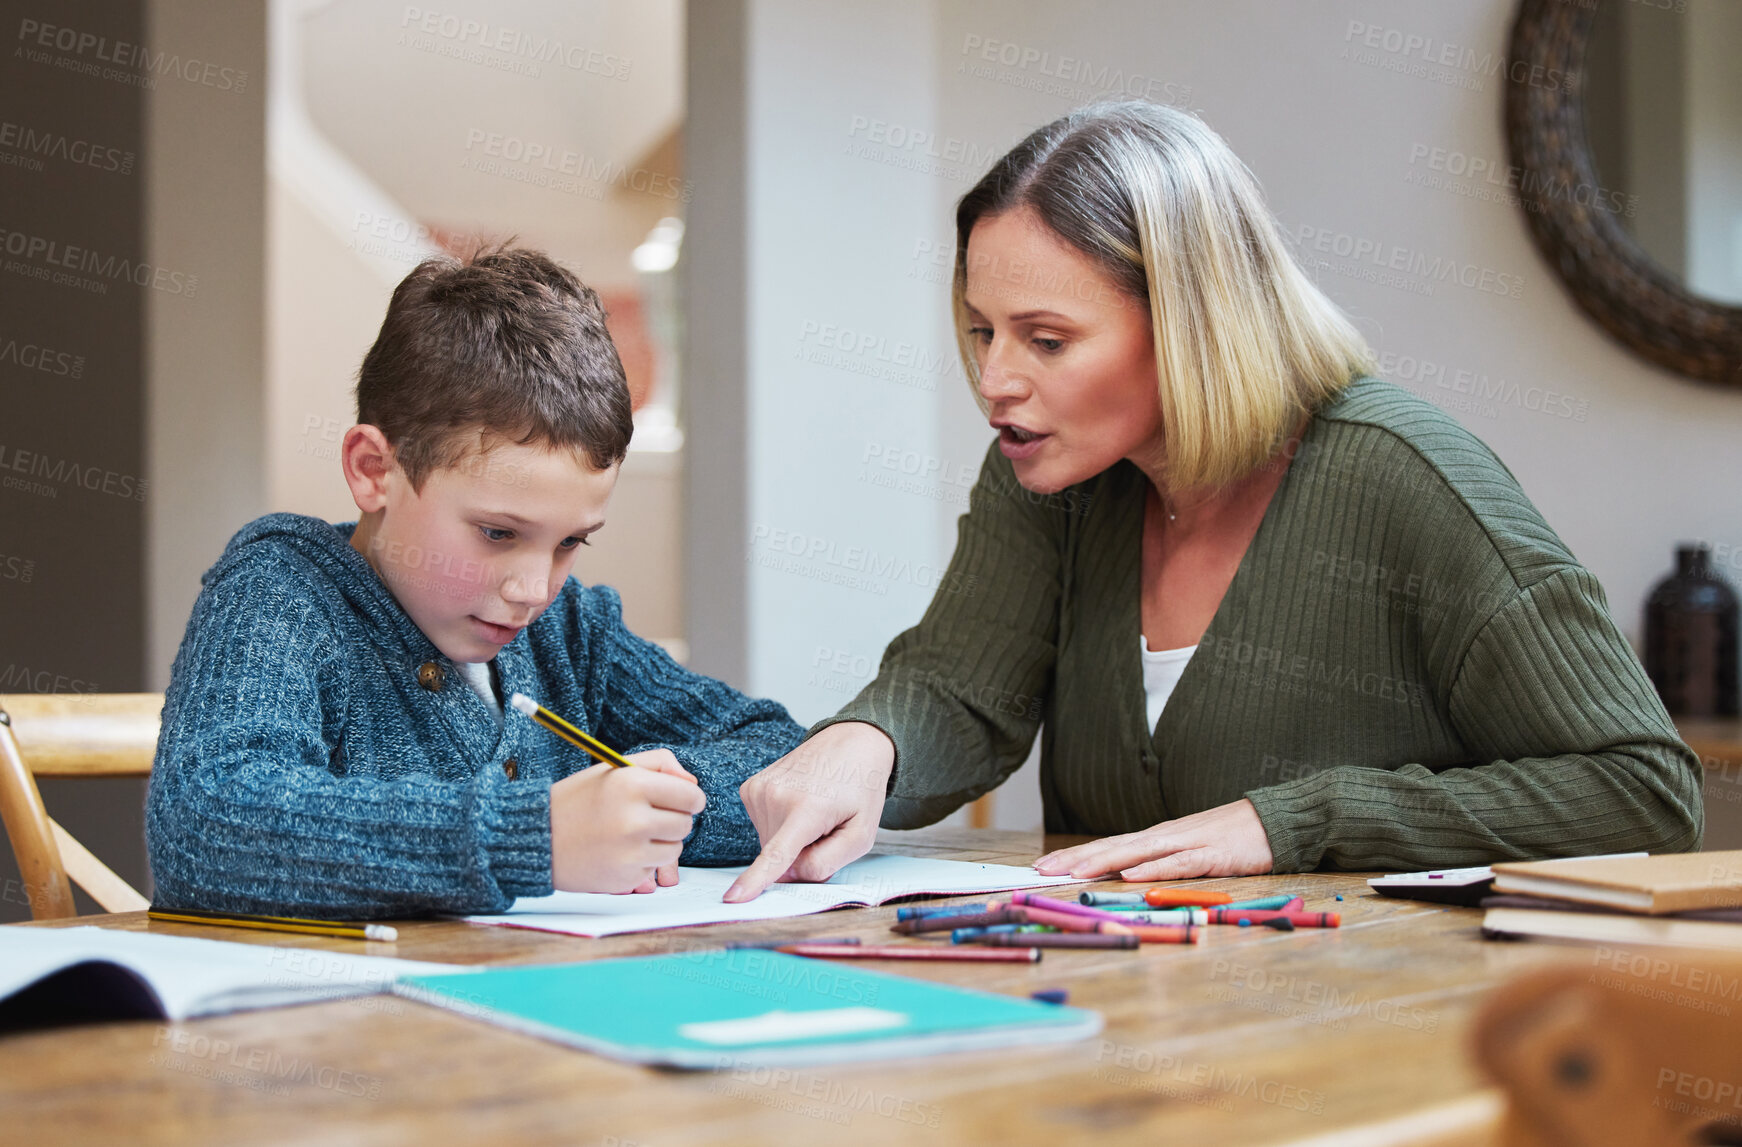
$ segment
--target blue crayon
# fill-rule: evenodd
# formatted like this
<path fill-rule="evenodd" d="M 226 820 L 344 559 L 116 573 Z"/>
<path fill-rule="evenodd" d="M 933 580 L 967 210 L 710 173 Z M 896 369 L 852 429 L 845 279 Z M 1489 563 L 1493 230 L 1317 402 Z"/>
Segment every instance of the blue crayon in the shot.
<path fill-rule="evenodd" d="M 986 903 L 979 904 L 936 906 L 919 906 L 897 907 L 897 921 L 944 916 L 981 914 L 989 910 Z"/>
<path fill-rule="evenodd" d="M 1014 931 L 1020 925 L 1012 924 L 1001 924 L 961 928 L 952 930 L 950 937 L 952 944 L 972 943 L 981 936 L 994 933 Z"/>
<path fill-rule="evenodd" d="M 1061 1005 L 1067 1002 L 1068 992 L 1064 989 L 1046 989 L 1035 991 L 1030 993 L 1031 998 L 1040 1002 Z"/>
<path fill-rule="evenodd" d="M 1230 909 L 1261 910 L 1281 910 L 1295 898 L 1293 895 L 1285 894 L 1234 902 L 1220 907 Z"/>
<path fill-rule="evenodd" d="M 1010 932 L 1052 932 L 1058 929 L 1043 925 L 1009 923 L 968 927 L 951 930 L 951 942 L 955 944 L 976 942 L 980 937 L 990 934 Z"/>

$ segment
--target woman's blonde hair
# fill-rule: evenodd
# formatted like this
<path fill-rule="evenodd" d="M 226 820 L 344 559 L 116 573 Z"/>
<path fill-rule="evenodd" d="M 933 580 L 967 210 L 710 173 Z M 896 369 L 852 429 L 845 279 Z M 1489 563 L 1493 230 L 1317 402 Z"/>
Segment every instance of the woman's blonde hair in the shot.
<path fill-rule="evenodd" d="M 1013 209 L 1032 208 L 1056 235 L 1097 262 L 1128 297 L 1147 306 L 1154 335 L 1168 487 L 1176 490 L 1227 485 L 1267 462 L 1303 414 L 1339 392 L 1354 376 L 1374 370 L 1372 352 L 1351 322 L 1303 273 L 1286 247 L 1254 177 L 1221 138 L 1197 117 L 1169 107 L 1135 101 L 1089 105 L 1038 129 L 1001 158 L 959 203 L 953 298 L 959 353 L 978 397 L 978 370 L 965 309 L 968 239 L 977 220 Z"/>

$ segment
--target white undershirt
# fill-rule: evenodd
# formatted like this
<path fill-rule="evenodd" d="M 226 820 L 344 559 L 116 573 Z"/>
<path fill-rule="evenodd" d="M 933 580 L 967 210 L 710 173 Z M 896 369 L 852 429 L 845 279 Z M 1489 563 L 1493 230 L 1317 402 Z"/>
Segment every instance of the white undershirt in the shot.
<path fill-rule="evenodd" d="M 456 668 L 460 670 L 467 682 L 493 712 L 500 725 L 504 717 L 501 701 L 497 693 L 493 682 L 489 663 L 469 663 L 455 662 Z"/>
<path fill-rule="evenodd" d="M 1153 732 L 1170 696 L 1197 647 L 1196 645 L 1168 650 L 1150 651 L 1145 637 L 1140 637 L 1148 726 Z"/>

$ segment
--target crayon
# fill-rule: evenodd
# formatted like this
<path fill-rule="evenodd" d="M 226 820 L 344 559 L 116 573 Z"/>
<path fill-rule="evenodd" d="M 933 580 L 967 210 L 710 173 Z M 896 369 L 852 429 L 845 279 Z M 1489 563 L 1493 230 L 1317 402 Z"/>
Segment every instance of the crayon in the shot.
<path fill-rule="evenodd" d="M 1088 918 L 1118 921 L 1121 917 L 1116 913 L 1065 901 L 1058 900 L 1037 894 L 1018 891 L 1012 896 L 1012 904 L 1022 907 L 1037 907 L 1050 912 L 1082 916 Z"/>
<path fill-rule="evenodd" d="M 1238 924 L 1242 922 L 1253 924 L 1264 924 L 1271 920 L 1285 919 L 1295 928 L 1336 928 L 1340 926 L 1340 914 L 1335 912 L 1282 912 L 1258 910 L 1232 910 L 1217 908 L 1208 911 L 1208 924 Z"/>
<path fill-rule="evenodd" d="M 952 943 L 960 943 L 973 942 L 983 935 L 998 933 L 1053 933 L 1058 930 L 1049 925 L 1035 924 L 1016 924 L 1012 923 L 979 927 L 966 927 L 953 930 L 950 937 Z"/>
<path fill-rule="evenodd" d="M 1298 910 L 1304 907 L 1302 897 L 1284 894 L 1234 902 L 1221 906 L 1225 909 L 1268 910 Z"/>
<path fill-rule="evenodd" d="M 1156 926 L 1203 925 L 1208 923 L 1208 910 L 1201 908 L 1182 907 L 1173 909 L 1163 909 L 1140 912 L 1121 913 L 1121 922 L 1134 926 L 1143 925 Z"/>
<path fill-rule="evenodd" d="M 1203 934 L 1202 929 L 1188 923 L 1178 927 L 1137 925 L 1130 928 L 1142 944 L 1159 943 L 1177 943 L 1192 944 L 1200 942 Z"/>
<path fill-rule="evenodd" d="M 1035 935 L 992 934 L 979 938 L 977 944 L 988 947 L 1076 948 L 1081 949 L 1133 949 L 1139 946 L 1139 938 L 1133 934 L 1056 933 Z"/>
<path fill-rule="evenodd" d="M 855 937 L 819 937 L 817 938 L 807 938 L 796 941 L 792 939 L 757 941 L 739 941 L 726 943 L 724 947 L 729 950 L 758 949 L 772 949 L 800 942 L 807 944 L 852 945 L 862 944 L 861 938 Z"/>
<path fill-rule="evenodd" d="M 1209 906 L 1223 906 L 1232 902 L 1232 896 L 1227 893 L 1194 888 L 1154 887 L 1143 892 L 1145 902 L 1152 907 Z"/>
<path fill-rule="evenodd" d="M 962 927 L 1028 922 L 1024 920 L 1018 920 L 1011 909 L 1002 909 L 996 912 L 973 914 L 933 916 L 896 922 L 892 927 L 893 931 L 903 934 L 913 934 L 931 932 L 946 932 Z"/>
<path fill-rule="evenodd" d="M 1128 892 L 1086 891 L 1079 894 L 1079 903 L 1085 906 L 1108 908 L 1122 905 L 1142 906 L 1146 904 L 1142 893 Z"/>
<path fill-rule="evenodd" d="M 985 903 L 975 904 L 939 906 L 912 906 L 898 907 L 896 911 L 898 921 L 936 916 L 952 915 L 981 914 L 991 910 Z"/>
<path fill-rule="evenodd" d="M 1050 924 L 1065 932 L 1082 933 L 1119 933 L 1128 931 L 1127 926 L 1119 922 L 1092 918 L 1072 914 L 1055 912 L 1031 904 L 1011 909 L 1012 915 L 1018 918 L 1018 922 Z"/>
<path fill-rule="evenodd" d="M 1037 963 L 1043 958 L 1040 949 L 1031 946 L 987 947 L 972 945 L 957 947 L 939 947 L 928 945 L 823 945 L 792 944 L 774 949 L 782 953 L 818 958 L 840 958 L 985 962 Z"/>
<path fill-rule="evenodd" d="M 1068 991 L 1064 989 L 1045 989 L 1030 992 L 1030 998 L 1040 1002 L 1058 1005 L 1063 1005 L 1068 999 Z"/>

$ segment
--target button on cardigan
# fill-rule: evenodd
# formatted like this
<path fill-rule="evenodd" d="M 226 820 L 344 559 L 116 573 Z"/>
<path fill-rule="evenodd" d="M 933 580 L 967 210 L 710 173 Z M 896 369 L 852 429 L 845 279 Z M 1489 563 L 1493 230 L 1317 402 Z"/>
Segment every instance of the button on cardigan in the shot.
<path fill-rule="evenodd" d="M 898 753 L 882 824 L 901 829 L 931 823 L 997 785 L 1021 765 L 1042 726 L 1040 780 L 1047 831 L 1103 835 L 1129 832 L 1248 797 L 1266 828 L 1277 871 L 1419 869 L 1526 857 L 1698 848 L 1703 822 L 1698 758 L 1683 744 L 1607 607 L 1598 583 L 1555 535 L 1493 452 L 1439 409 L 1379 379 L 1360 378 L 1315 413 L 1213 620 L 1153 730 L 1145 720 L 1140 651 L 1140 544 L 1146 477 L 1127 461 L 1055 496 L 1024 491 L 994 443 L 973 491 L 947 578 L 920 623 L 890 644 L 874 681 L 829 721 L 866 720 L 890 734 Z"/>
<path fill-rule="evenodd" d="M 276 513 L 245 526 L 206 575 L 172 672 L 147 803 L 147 840 L 158 903 L 217 910 L 360 918 L 438 912 L 499 913 L 516 897 L 551 893 L 550 785 L 592 763 L 586 754 L 515 714 L 501 722 L 403 611 L 365 559 L 348 544 L 353 525 Z M 569 579 L 548 609 L 501 651 L 496 660 L 503 693 L 525 692 L 624 753 L 666 747 L 696 776 L 708 800 L 682 850 L 683 864 L 744 864 L 756 856 L 759 841 L 736 790 L 749 775 L 794 747 L 803 733 L 778 703 L 750 698 L 676 664 L 661 648 L 625 629 L 616 592 Z"/>

